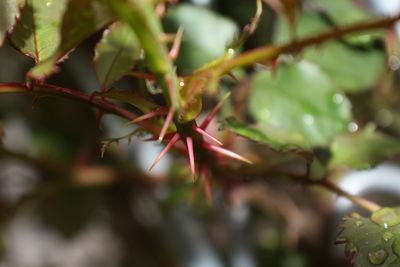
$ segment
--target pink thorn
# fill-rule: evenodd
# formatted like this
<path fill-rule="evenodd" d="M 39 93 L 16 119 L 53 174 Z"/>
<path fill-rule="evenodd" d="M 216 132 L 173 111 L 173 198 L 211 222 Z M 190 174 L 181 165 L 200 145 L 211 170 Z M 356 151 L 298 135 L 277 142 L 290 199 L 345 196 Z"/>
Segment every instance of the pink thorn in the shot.
<path fill-rule="evenodd" d="M 137 118 L 129 122 L 132 123 L 137 123 L 141 121 L 155 117 L 159 115 L 161 115 L 166 114 L 165 110 L 161 109 L 157 109 L 159 110 L 155 110 L 140 116 Z"/>
<path fill-rule="evenodd" d="M 161 130 L 158 140 L 160 142 L 162 142 L 163 139 L 168 129 L 168 128 L 172 121 L 175 109 L 172 107 L 170 107 L 169 111 L 166 118 L 165 122 Z"/>
<path fill-rule="evenodd" d="M 219 153 L 232 158 L 245 162 L 249 164 L 253 164 L 252 162 L 244 157 L 237 154 L 231 151 L 221 147 L 211 144 L 204 142 L 203 142 L 202 146 L 206 149 Z"/>
<path fill-rule="evenodd" d="M 202 129 L 198 127 L 195 126 L 193 127 L 195 131 L 204 136 L 210 139 L 216 143 L 220 145 L 223 145 L 223 143 L 208 133 Z"/>
<path fill-rule="evenodd" d="M 133 77 L 137 78 L 146 79 L 144 80 L 149 80 L 153 81 L 156 80 L 156 77 L 152 74 L 147 73 L 143 72 L 131 71 L 130 70 L 127 74 Z"/>
<path fill-rule="evenodd" d="M 182 39 L 183 33 L 183 29 L 184 28 L 180 27 L 177 32 L 173 43 L 171 48 L 169 52 L 169 56 L 174 62 L 178 56 L 180 50 Z"/>
<path fill-rule="evenodd" d="M 41 98 L 43 96 L 37 95 L 33 98 L 31 105 L 32 105 L 32 109 L 33 109 Z"/>
<path fill-rule="evenodd" d="M 103 146 L 100 151 L 100 156 L 102 160 L 104 157 L 105 151 L 106 153 L 106 148 Z"/>
<path fill-rule="evenodd" d="M 202 175 L 204 179 L 204 190 L 207 201 L 209 205 L 212 205 L 213 203 L 212 195 L 211 190 L 210 181 L 209 172 L 205 164 L 201 168 Z"/>
<path fill-rule="evenodd" d="M 228 92 L 221 100 L 213 109 L 207 116 L 206 118 L 200 126 L 201 129 L 205 130 L 208 126 L 211 121 L 215 116 L 216 114 L 220 109 L 224 103 L 228 98 L 231 94 L 231 92 Z"/>
<path fill-rule="evenodd" d="M 188 153 L 189 159 L 192 175 L 193 183 L 195 180 L 195 165 L 194 154 L 193 145 L 193 141 L 192 137 L 188 137 L 190 136 L 186 137 L 186 141 Z"/>
<path fill-rule="evenodd" d="M 168 143 L 166 146 L 159 155 L 150 167 L 149 170 L 150 172 L 154 167 L 165 155 L 175 144 L 179 139 L 180 137 L 179 133 L 176 133 Z"/>
<path fill-rule="evenodd" d="M 100 128 L 101 121 L 105 114 L 104 112 L 100 111 L 97 115 L 96 120 L 96 124 L 97 128 L 101 129 Z"/>
<path fill-rule="evenodd" d="M 229 72 L 228 75 L 230 77 L 237 82 L 239 82 L 239 79 L 231 72 Z"/>

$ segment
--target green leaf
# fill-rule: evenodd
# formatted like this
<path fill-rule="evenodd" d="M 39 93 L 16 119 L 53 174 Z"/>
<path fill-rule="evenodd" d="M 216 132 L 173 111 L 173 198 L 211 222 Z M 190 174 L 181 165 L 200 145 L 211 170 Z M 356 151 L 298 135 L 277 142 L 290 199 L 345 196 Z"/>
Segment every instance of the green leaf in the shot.
<path fill-rule="evenodd" d="M 372 48 L 366 51 L 348 48 L 344 44 L 337 42 L 327 42 L 320 51 L 316 50 L 308 50 L 304 53 L 304 57 L 310 61 L 318 65 L 332 80 L 336 84 L 347 92 L 355 92 L 368 89 L 375 84 L 383 72 L 385 67 L 384 52 Z"/>
<path fill-rule="evenodd" d="M 118 100 L 122 102 L 127 103 L 139 109 L 143 112 L 146 113 L 151 111 L 160 107 L 160 106 L 145 98 L 138 93 L 134 91 L 126 90 L 121 91 L 114 88 L 112 88 L 104 92 L 97 93 L 93 94 L 96 96 L 100 96 L 113 99 Z"/>
<path fill-rule="evenodd" d="M 50 75 L 56 70 L 55 65 L 58 61 L 62 59 L 72 50 L 83 41 L 90 36 L 108 24 L 111 20 L 111 18 L 104 7 L 96 0 L 69 0 L 63 19 L 61 29 L 61 41 L 59 46 L 55 52 L 51 57 L 35 66 L 28 74 L 29 77 L 36 79 L 43 79 Z"/>
<path fill-rule="evenodd" d="M 335 84 L 347 92 L 356 92 L 368 89 L 375 84 L 384 70 L 385 62 L 385 57 L 384 52 L 373 47 L 365 46 L 361 49 L 358 47 L 353 47 L 351 43 L 347 43 L 342 40 L 341 42 L 337 41 L 329 41 L 317 47 L 311 47 L 306 49 L 301 53 L 301 57 L 318 65 Z M 297 25 L 297 35 L 300 37 L 305 37 L 320 33 L 329 27 L 319 16 L 307 13 L 303 13 Z M 285 42 L 290 40 L 289 26 L 282 18 L 278 24 L 278 28 L 275 40 L 279 43 Z M 371 34 L 364 33 L 358 37 L 372 40 L 375 39 Z"/>
<path fill-rule="evenodd" d="M 353 266 L 360 267 L 371 267 L 375 266 L 390 267 L 400 266 L 400 224 L 387 225 L 384 227 L 375 223 L 373 219 L 360 217 L 357 213 L 352 216 L 344 218 L 344 221 L 338 226 L 343 229 L 335 241 L 340 244 L 345 243 L 345 253 L 351 260 Z M 372 218 L 381 216 L 388 212 L 381 212 L 384 210 L 390 210 L 396 215 L 398 222 L 400 217 L 399 208 L 384 208 L 372 214 Z"/>
<path fill-rule="evenodd" d="M 11 38 L 11 39 L 15 46 L 19 48 L 21 52 L 35 59 L 36 62 L 40 62 L 51 56 L 56 50 L 59 45 L 61 37 L 60 35 L 61 19 L 66 6 L 66 0 L 28 0 L 22 12 L 21 18 L 16 27 Z"/>
<path fill-rule="evenodd" d="M 120 22 L 116 22 L 110 26 L 108 30 L 104 31 L 103 37 L 96 47 L 94 61 L 98 77 L 103 88 L 108 88 L 111 84 L 125 75 L 127 71 L 131 69 L 140 56 L 140 47 L 136 36 L 132 29 L 127 24 Z"/>
<path fill-rule="evenodd" d="M 0 3 L 0 46 L 2 45 L 6 37 L 7 33 L 11 32 L 17 20 L 20 16 L 20 9 L 21 9 L 25 2 L 24 0 L 1 0 Z"/>
<path fill-rule="evenodd" d="M 385 158 L 394 154 L 400 154 L 400 141 L 376 131 L 374 125 L 367 125 L 363 130 L 352 134 L 342 135 L 336 137 L 331 145 L 332 159 L 329 164 L 330 168 L 345 166 L 352 168 L 359 169 L 371 168 Z"/>
<path fill-rule="evenodd" d="M 224 55 L 226 50 L 226 46 L 231 42 L 238 33 L 238 28 L 236 24 L 229 19 L 217 14 L 210 10 L 197 6 L 186 4 L 182 4 L 175 7 L 170 7 L 165 17 L 166 27 L 170 32 L 176 32 L 180 26 L 184 28 L 183 40 L 179 57 L 177 63 L 184 73 L 188 73 L 213 60 Z"/>
<path fill-rule="evenodd" d="M 266 127 L 259 129 L 261 127 L 253 126 L 249 126 L 239 122 L 233 118 L 227 118 L 226 121 L 225 128 L 239 135 L 261 144 L 267 145 L 269 147 L 274 150 L 281 151 L 289 151 L 308 150 L 309 148 L 306 138 L 302 135 L 298 133 L 285 131 L 285 130 L 272 127 Z"/>
<path fill-rule="evenodd" d="M 340 94 L 320 69 L 310 62 L 302 61 L 297 64 L 282 66 L 277 70 L 276 77 L 270 72 L 265 71 L 257 73 L 253 78 L 249 107 L 251 113 L 261 127 L 273 127 L 289 133 L 295 133 L 300 136 L 305 136 L 305 143 L 314 146 L 322 146 L 328 144 L 333 136 L 347 131 L 350 117 L 350 106 L 348 101 L 344 95 Z M 268 135 L 268 131 L 263 133 Z M 300 143 L 296 145 L 302 146 Z"/>
<path fill-rule="evenodd" d="M 371 220 L 377 224 L 385 228 L 387 228 L 396 225 L 400 223 L 400 207 L 396 208 L 392 208 L 384 207 L 373 213 L 371 217 Z"/>

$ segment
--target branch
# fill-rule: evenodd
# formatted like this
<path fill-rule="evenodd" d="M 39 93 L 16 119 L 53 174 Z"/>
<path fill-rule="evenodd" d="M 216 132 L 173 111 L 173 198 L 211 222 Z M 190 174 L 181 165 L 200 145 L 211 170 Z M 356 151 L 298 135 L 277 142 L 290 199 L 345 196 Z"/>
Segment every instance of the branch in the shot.
<path fill-rule="evenodd" d="M 31 89 L 24 83 L 0 83 L 0 94 L 15 93 L 27 93 L 36 94 L 42 96 L 57 96 L 63 98 L 70 99 L 85 103 L 100 109 L 105 112 L 117 115 L 131 121 L 139 117 L 139 115 L 133 112 L 118 106 L 106 100 L 92 96 L 87 95 L 80 92 L 61 87 L 46 84 L 34 85 Z M 161 131 L 159 125 L 154 124 L 147 120 L 141 122 L 137 124 L 147 131 L 156 135 Z"/>
<path fill-rule="evenodd" d="M 278 46 L 270 45 L 264 46 L 245 52 L 237 57 L 222 61 L 218 64 L 212 67 L 220 76 L 228 73 L 232 70 L 236 68 L 249 66 L 259 62 L 265 62 L 277 58 L 280 54 L 297 52 L 311 45 L 317 45 L 326 41 L 344 36 L 353 33 L 369 30 L 385 28 L 389 28 L 400 19 L 400 14 L 391 18 L 387 18 L 371 22 L 363 23 L 339 28 L 335 28 L 332 30 L 318 35 L 296 40 L 286 44 Z"/>
<path fill-rule="evenodd" d="M 372 213 L 380 209 L 382 207 L 381 206 L 371 201 L 361 197 L 353 195 L 340 189 L 339 187 L 330 181 L 326 179 L 325 179 L 315 182 L 315 184 L 324 187 L 330 191 L 335 193 L 338 195 L 346 198 L 355 204 L 367 210 Z"/>

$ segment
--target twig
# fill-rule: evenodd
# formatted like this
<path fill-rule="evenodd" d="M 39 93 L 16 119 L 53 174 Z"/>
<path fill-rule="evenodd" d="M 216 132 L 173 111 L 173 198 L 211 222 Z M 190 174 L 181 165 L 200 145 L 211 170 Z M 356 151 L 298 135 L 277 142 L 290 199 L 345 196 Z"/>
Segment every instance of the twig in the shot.
<path fill-rule="evenodd" d="M 338 38 L 352 33 L 375 29 L 388 28 L 400 19 L 400 14 L 394 17 L 382 19 L 376 21 L 358 24 L 334 29 L 319 35 L 308 37 L 303 39 L 295 40 L 289 43 L 279 46 L 269 45 L 261 47 L 245 52 L 237 57 L 224 60 L 211 67 L 213 69 L 221 76 L 228 73 L 236 68 L 248 66 L 252 65 L 258 62 L 265 62 L 274 59 L 281 54 L 286 53 L 292 53 L 297 52 L 311 45 L 316 45 L 331 39 Z"/>
<path fill-rule="evenodd" d="M 327 189 L 332 192 L 336 193 L 338 195 L 346 198 L 355 204 L 371 212 L 371 213 L 376 211 L 380 209 L 382 207 L 381 206 L 371 201 L 361 197 L 353 195 L 341 189 L 336 185 L 330 181 L 326 179 L 322 179 L 324 180 L 317 181 L 315 184 L 323 187 Z"/>

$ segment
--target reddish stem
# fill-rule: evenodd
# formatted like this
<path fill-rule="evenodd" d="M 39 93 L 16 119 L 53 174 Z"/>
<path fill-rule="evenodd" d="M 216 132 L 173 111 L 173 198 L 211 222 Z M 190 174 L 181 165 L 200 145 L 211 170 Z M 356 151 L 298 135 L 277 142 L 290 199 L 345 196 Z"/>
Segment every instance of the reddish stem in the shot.
<path fill-rule="evenodd" d="M 29 88 L 25 83 L 0 83 L 0 93 L 31 93 L 40 95 L 45 96 L 45 95 L 62 97 L 79 101 L 84 103 L 89 104 L 102 110 L 108 113 L 114 114 L 127 119 L 131 121 L 139 117 L 139 115 L 131 111 L 127 110 L 101 98 L 98 98 L 84 94 L 80 92 L 57 86 L 45 84 L 36 84 Z M 154 134 L 158 134 L 160 131 L 159 125 L 154 124 L 149 121 L 143 121 L 138 123 L 142 128 Z"/>

